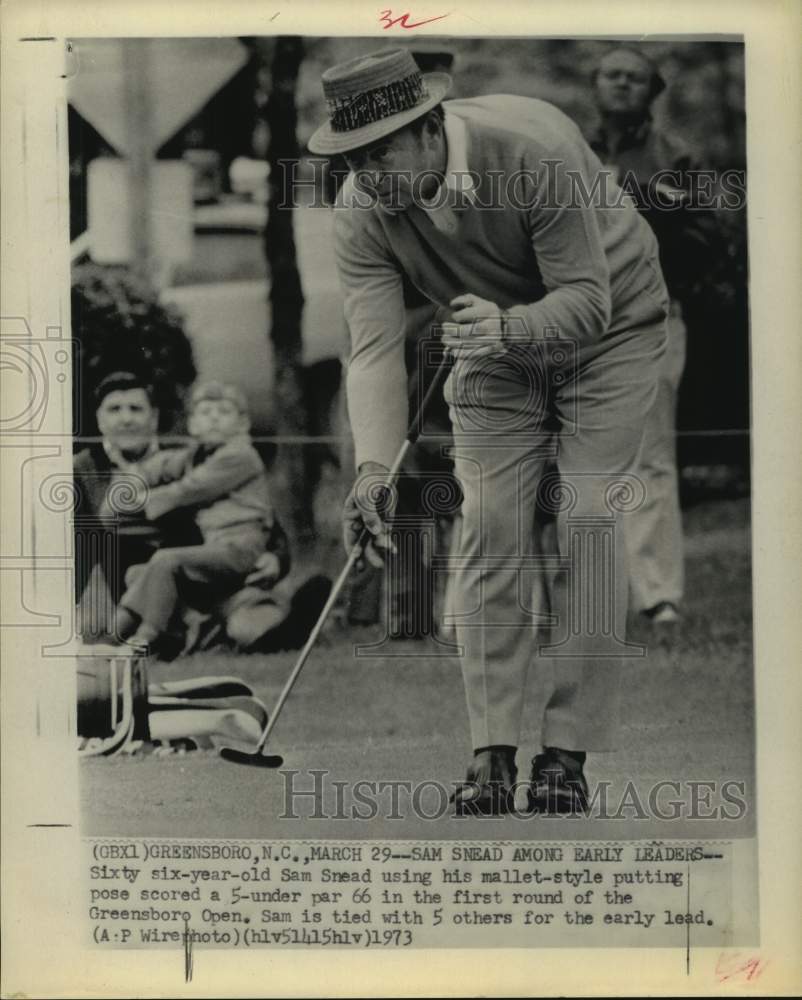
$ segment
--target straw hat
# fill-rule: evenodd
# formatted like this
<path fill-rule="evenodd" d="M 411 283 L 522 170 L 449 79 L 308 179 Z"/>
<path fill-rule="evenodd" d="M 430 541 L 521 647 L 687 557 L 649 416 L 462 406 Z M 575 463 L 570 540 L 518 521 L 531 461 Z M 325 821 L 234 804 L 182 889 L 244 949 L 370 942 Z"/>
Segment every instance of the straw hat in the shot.
<path fill-rule="evenodd" d="M 390 50 L 384 49 L 331 67 L 322 76 L 323 89 L 329 112 L 329 121 L 316 130 L 308 142 L 308 149 L 315 154 L 330 155 L 347 152 L 372 143 L 423 116 L 443 99 L 451 86 L 451 77 L 445 73 L 422 73 L 409 50 Z"/>

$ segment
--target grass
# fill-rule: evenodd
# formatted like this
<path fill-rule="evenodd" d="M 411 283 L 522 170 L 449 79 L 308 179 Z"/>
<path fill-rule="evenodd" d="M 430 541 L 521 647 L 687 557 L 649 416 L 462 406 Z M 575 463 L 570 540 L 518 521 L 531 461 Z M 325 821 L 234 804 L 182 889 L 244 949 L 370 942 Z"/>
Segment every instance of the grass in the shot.
<path fill-rule="evenodd" d="M 396 820 L 308 819 L 312 802 L 302 799 L 297 808 L 300 820 L 283 819 L 285 781 L 311 788 L 310 769 L 328 769 L 331 780 L 435 780 L 446 786 L 462 777 L 470 754 L 467 719 L 458 660 L 435 656 L 429 642 L 388 643 L 382 650 L 393 656 L 355 656 L 355 645 L 375 643 L 382 637 L 378 628 L 343 631 L 339 626 L 327 632 L 312 655 L 271 737 L 271 750 L 285 755 L 285 767 L 301 772 L 292 780 L 279 772 L 236 767 L 202 752 L 161 758 L 141 756 L 86 761 L 82 769 L 85 833 L 95 835 L 199 837 L 281 837 L 526 838 L 555 836 L 555 826 L 544 820 L 423 820 L 408 814 Z M 745 837 L 754 834 L 754 744 L 749 507 L 747 499 L 698 505 L 686 512 L 687 605 L 683 629 L 672 649 L 650 647 L 646 657 L 628 661 L 624 673 L 625 704 L 619 750 L 588 759 L 589 780 L 609 780 L 617 790 L 632 782 L 644 803 L 655 781 L 744 781 L 750 809 L 740 820 L 613 820 L 567 821 L 571 838 Z M 295 653 L 267 656 L 203 655 L 152 667 L 152 679 L 234 673 L 249 682 L 270 707 L 295 662 Z M 543 687 L 533 669 L 527 689 L 519 767 L 538 749 Z M 336 813 L 333 786 L 326 784 L 326 812 Z M 635 628 L 632 639 L 647 638 Z"/>

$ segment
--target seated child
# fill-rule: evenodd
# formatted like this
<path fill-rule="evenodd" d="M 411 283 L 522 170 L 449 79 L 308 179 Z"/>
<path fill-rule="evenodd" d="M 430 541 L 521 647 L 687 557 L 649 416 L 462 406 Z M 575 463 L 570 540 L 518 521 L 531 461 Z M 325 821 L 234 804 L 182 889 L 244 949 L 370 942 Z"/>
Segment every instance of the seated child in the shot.
<path fill-rule="evenodd" d="M 211 381 L 196 387 L 190 398 L 189 431 L 197 443 L 185 449 L 159 451 L 142 463 L 139 471 L 150 487 L 144 508 L 147 519 L 154 521 L 177 508 L 192 507 L 203 544 L 158 550 L 147 563 L 129 572 L 128 587 L 121 599 L 117 619 L 117 636 L 133 644 L 152 645 L 165 631 L 179 604 L 189 595 L 203 595 L 209 605 L 238 591 L 268 547 L 274 522 L 265 468 L 249 437 L 250 423 L 245 398 L 236 386 Z"/>

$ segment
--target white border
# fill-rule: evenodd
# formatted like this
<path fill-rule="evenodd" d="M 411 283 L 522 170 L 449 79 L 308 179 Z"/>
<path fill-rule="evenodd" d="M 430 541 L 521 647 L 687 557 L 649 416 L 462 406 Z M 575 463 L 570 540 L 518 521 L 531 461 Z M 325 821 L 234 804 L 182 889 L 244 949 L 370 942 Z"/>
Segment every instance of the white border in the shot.
<path fill-rule="evenodd" d="M 754 562 L 762 956 L 769 966 L 754 985 L 738 983 L 738 994 L 791 995 L 802 987 L 800 964 L 799 710 L 800 448 L 800 377 L 802 362 L 799 285 L 800 265 L 800 34 L 802 10 L 796 0 L 607 2 L 432 5 L 405 5 L 418 19 L 452 11 L 423 34 L 614 35 L 744 34 L 746 41 L 753 399 Z M 4 634 L 3 723 L 3 865 L 4 991 L 32 995 L 110 996 L 485 995 L 713 995 L 736 990 L 715 984 L 715 953 L 695 952 L 690 976 L 686 976 L 684 956 L 672 951 L 432 952 L 365 954 L 349 952 L 243 952 L 196 954 L 195 980 L 185 986 L 178 954 L 86 951 L 75 942 L 80 923 L 75 895 L 77 852 L 62 846 L 71 838 L 24 827 L 45 803 L 65 815 L 76 809 L 75 754 L 63 755 L 57 768 L 25 729 L 31 706 L 30 683 L 60 686 L 68 702 L 55 708 L 63 745 L 72 687 L 55 669 L 36 662 L 35 644 L 19 630 Z M 290 33 L 391 36 L 379 30 L 378 14 L 388 3 L 231 2 L 218 6 L 156 0 L 107 3 L 8 3 L 3 10 L 3 315 L 25 315 L 38 336 L 43 326 L 68 323 L 68 246 L 63 191 L 54 186 L 66 154 L 52 142 L 60 42 L 22 43 L 20 37 L 152 36 Z M 53 420 L 66 426 L 70 393 L 54 383 Z M 53 608 L 69 597 L 43 575 L 32 587 L 54 586 Z M 47 70 L 30 46 L 54 46 Z M 5 490 L 19 491 L 20 479 L 5 483 Z"/>

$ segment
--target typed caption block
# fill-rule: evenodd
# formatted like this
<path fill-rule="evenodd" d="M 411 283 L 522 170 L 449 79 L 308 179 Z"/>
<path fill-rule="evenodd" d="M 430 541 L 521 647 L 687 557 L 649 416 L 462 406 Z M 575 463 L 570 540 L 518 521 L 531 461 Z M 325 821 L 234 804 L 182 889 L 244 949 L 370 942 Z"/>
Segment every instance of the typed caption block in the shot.
<path fill-rule="evenodd" d="M 86 908 L 90 936 L 96 946 L 115 948 L 186 947 L 428 947 L 728 947 L 733 945 L 733 863 L 731 842 L 677 843 L 410 842 L 117 840 L 93 839 L 85 841 L 87 855 Z"/>

